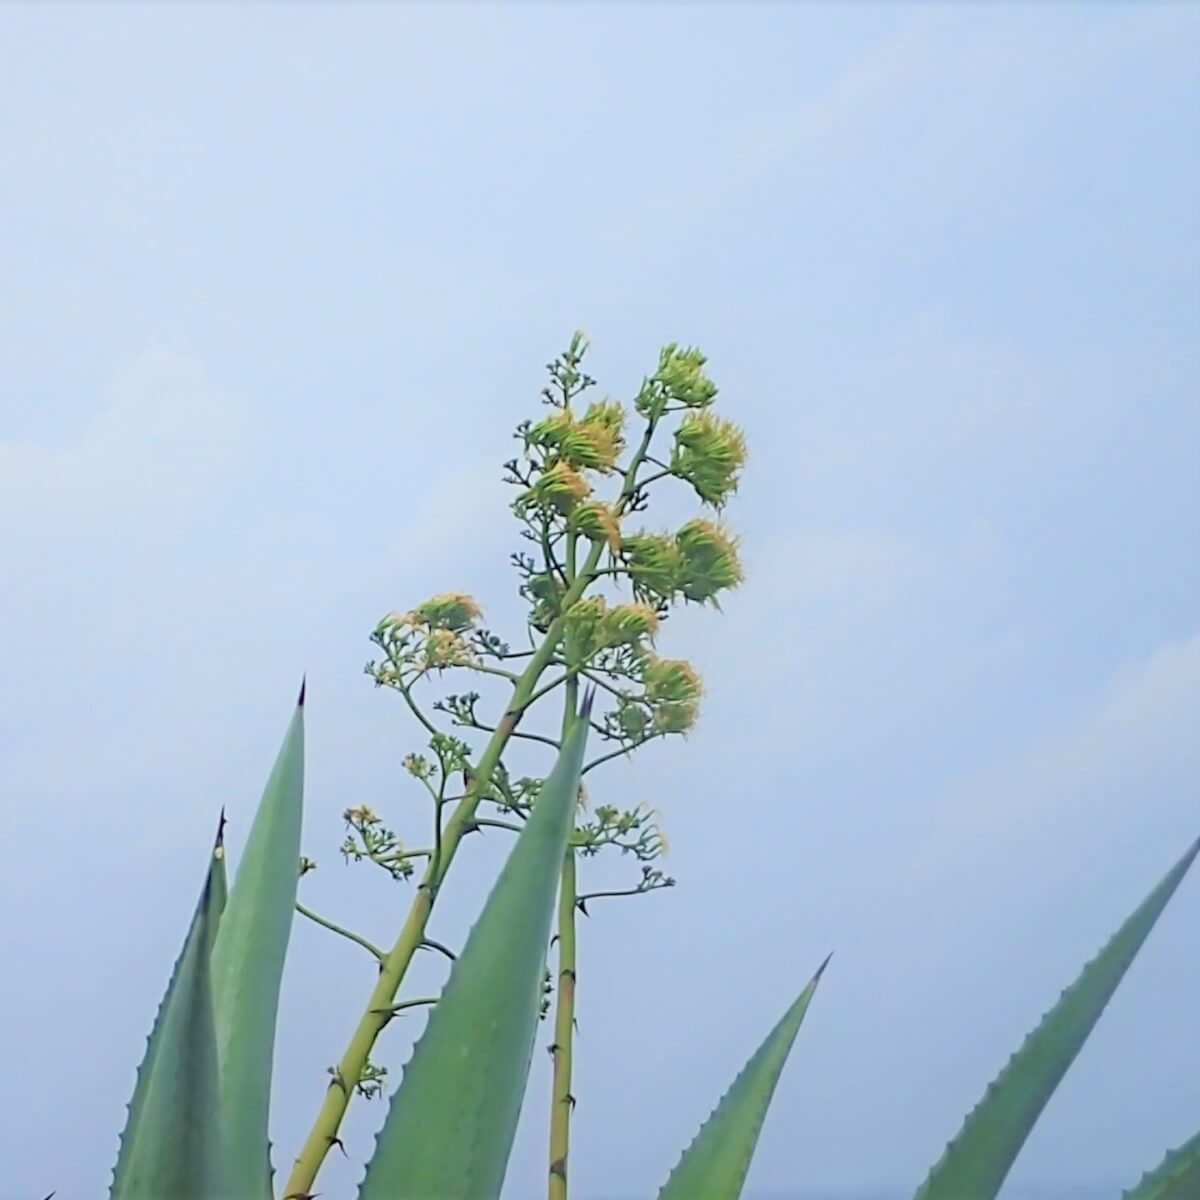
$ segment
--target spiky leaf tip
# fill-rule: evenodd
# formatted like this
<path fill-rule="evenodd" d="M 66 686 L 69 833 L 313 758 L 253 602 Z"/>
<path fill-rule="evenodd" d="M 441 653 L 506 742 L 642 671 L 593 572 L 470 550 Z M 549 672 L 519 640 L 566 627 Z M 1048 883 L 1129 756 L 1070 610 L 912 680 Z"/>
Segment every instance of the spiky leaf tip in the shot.
<path fill-rule="evenodd" d="M 818 984 L 830 960 L 829 956 L 741 1071 L 680 1160 L 660 1192 L 658 1200 L 739 1200 L 774 1092 Z"/>

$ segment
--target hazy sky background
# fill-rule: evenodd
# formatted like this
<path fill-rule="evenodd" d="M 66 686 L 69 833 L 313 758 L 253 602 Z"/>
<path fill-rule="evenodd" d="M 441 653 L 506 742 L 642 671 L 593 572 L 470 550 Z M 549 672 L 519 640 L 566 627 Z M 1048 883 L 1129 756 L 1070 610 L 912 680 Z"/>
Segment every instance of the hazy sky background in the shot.
<path fill-rule="evenodd" d="M 595 780 L 593 798 L 657 804 L 670 831 L 676 891 L 597 909 L 582 935 L 574 1181 L 579 1197 L 650 1195 L 750 1051 L 829 949 L 836 957 L 782 1082 L 753 1167 L 752 1188 L 915 1186 L 984 1086 L 1060 991 L 1200 829 L 1200 10 L 1178 6 L 594 6 L 573 7 L 5 6 L 0 12 L 0 782 L 6 850 L 0 881 L 4 1195 L 93 1200 L 105 1191 L 135 1067 L 191 909 L 218 807 L 228 805 L 236 853 L 305 671 L 310 683 L 306 898 L 384 940 L 398 929 L 410 890 L 340 864 L 341 810 L 367 800 L 420 842 L 427 817 L 398 763 L 420 740 L 398 701 L 361 675 L 375 620 L 447 587 L 474 591 L 498 626 L 520 636 L 508 555 L 517 545 L 500 473 L 516 422 L 537 412 L 544 365 L 581 325 L 602 390 L 629 397 L 668 339 L 704 347 L 727 415 L 745 425 L 753 456 L 730 519 L 743 534 L 748 583 L 724 608 L 671 620 L 660 649 L 697 660 L 710 691 L 696 734 Z M 1187 880 L 1027 1147 L 1013 1181 L 1131 1180 L 1200 1125 L 1200 1045 L 1195 1022 L 1200 878 Z M 297 925 L 279 1034 L 274 1161 L 285 1172 L 373 979 L 370 962 L 346 943 Z M 505 843 L 490 840 L 457 865 L 432 929 L 460 941 Z M 539 1052 L 508 1191 L 541 1194 L 549 1064 Z M 349 1198 L 384 1106 L 358 1103 L 320 1192 Z M 378 1054 L 398 1078 L 416 1019 L 389 1031 Z M 441 964 L 423 959 L 409 995 L 437 984 Z"/>

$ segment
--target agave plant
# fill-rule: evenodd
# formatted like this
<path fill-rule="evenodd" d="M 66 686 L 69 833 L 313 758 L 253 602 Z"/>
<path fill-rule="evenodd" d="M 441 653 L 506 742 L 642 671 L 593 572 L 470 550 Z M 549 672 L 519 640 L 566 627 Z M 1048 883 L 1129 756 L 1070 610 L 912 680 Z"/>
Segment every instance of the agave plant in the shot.
<path fill-rule="evenodd" d="M 298 880 L 316 865 L 300 853 L 304 784 L 304 687 L 252 822 L 240 866 L 227 893 L 223 813 L 199 900 L 138 1073 L 112 1181 L 111 1200 L 309 1200 L 354 1093 L 383 1092 L 387 1071 L 369 1062 L 375 1041 L 399 1011 L 430 1003 L 430 1017 L 391 1103 L 359 1190 L 360 1200 L 494 1200 L 501 1188 L 524 1096 L 539 1017 L 554 1017 L 548 1200 L 567 1200 L 578 916 L 600 897 L 638 895 L 674 885 L 657 865 L 666 843 L 653 809 L 603 804 L 585 813 L 583 779 L 595 768 L 662 738 L 686 734 L 696 720 L 702 683 L 689 662 L 658 656 L 654 636 L 674 604 L 712 604 L 743 578 L 735 537 L 717 520 L 697 516 L 672 533 L 633 528 L 658 481 L 682 482 L 716 518 L 736 489 L 747 452 L 742 431 L 713 412 L 717 392 L 699 351 L 668 344 L 627 408 L 612 400 L 583 403 L 594 381 L 580 369 L 587 341 L 578 333 L 553 364 L 542 396 L 550 415 L 517 426 L 522 455 L 505 464 L 514 513 L 533 552 L 515 554 L 531 649 L 516 651 L 480 622 L 480 605 L 462 592 L 446 592 L 381 621 L 372 638 L 383 658 L 366 666 L 376 685 L 396 692 L 427 733 L 429 754 L 409 754 L 404 766 L 435 802 L 431 847 L 412 850 L 366 805 L 346 809 L 346 860 L 374 862 L 397 881 L 422 873 L 406 919 L 387 950 L 297 903 Z M 997 1077 L 916 1194 L 916 1200 L 993 1200 L 1045 1106 L 1197 853 L 1193 846 L 1052 1008 Z M 360 945 L 376 960 L 369 997 L 282 1186 L 274 1181 L 268 1132 L 276 1017 L 293 916 L 297 912 Z M 825 960 L 756 1051 L 668 1177 L 659 1200 L 734 1200 L 741 1192 L 774 1090 L 829 959 Z M 430 942 L 426 927 L 462 840 L 487 827 L 516 834 L 506 864 L 436 1000 L 397 999 L 413 956 Z M 1200 1136 L 1173 1153 L 1129 1194 L 1139 1200 L 1199 1200 Z M 414 685 L 464 671 L 510 688 L 496 717 L 483 714 L 478 692 L 451 693 L 424 710 Z M 635 887 L 581 891 L 578 862 L 608 849 L 634 858 L 643 873 Z M 545 779 L 512 779 L 504 758 L 514 738 L 551 747 L 555 763 Z M 557 691 L 563 702 L 558 736 L 529 731 L 528 711 Z M 487 735 L 478 754 L 455 734 L 460 729 Z M 583 754 L 592 733 L 608 747 L 588 762 Z M 626 424 L 636 418 L 643 427 L 626 455 Z M 550 942 L 557 943 L 556 974 L 546 970 Z M 653 441 L 670 431 L 669 452 Z"/>
<path fill-rule="evenodd" d="M 197 905 L 139 1068 L 110 1191 L 110 1200 L 270 1200 L 272 1184 L 267 1128 L 276 1013 L 295 900 L 304 779 L 304 689 L 251 825 L 241 864 L 227 895 L 223 813 Z M 549 933 L 577 798 L 593 698 L 589 692 L 569 725 L 557 761 L 510 852 L 403 1073 L 358 1192 L 359 1200 L 495 1200 L 500 1194 L 530 1069 Z M 1026 1139 L 1200 849 L 1193 844 L 1059 999 L 1000 1073 L 919 1189 L 914 1200 L 994 1200 Z M 744 1067 L 661 1188 L 658 1200 L 738 1200 L 774 1091 L 823 972 L 823 964 Z M 1200 1134 L 1126 1193 L 1127 1200 L 1195 1200 L 1200 1182 Z"/>

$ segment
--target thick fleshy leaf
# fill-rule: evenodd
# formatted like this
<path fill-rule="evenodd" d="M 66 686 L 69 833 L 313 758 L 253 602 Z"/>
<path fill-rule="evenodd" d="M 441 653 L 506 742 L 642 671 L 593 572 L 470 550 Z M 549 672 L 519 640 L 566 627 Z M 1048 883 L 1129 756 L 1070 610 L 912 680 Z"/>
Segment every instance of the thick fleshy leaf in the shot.
<path fill-rule="evenodd" d="M 683 1155 L 659 1194 L 659 1200 L 738 1200 L 743 1187 L 773 1094 L 811 1001 L 829 959 L 826 960 L 741 1071 Z"/>
<path fill-rule="evenodd" d="M 361 1200 L 494 1200 L 500 1193 L 525 1090 L 535 1040 L 544 967 L 557 888 L 576 805 L 591 702 L 587 697 L 560 753 L 429 1018 L 389 1110 L 359 1194 Z"/>
<path fill-rule="evenodd" d="M 218 1101 L 218 1071 L 209 956 L 224 897 L 224 869 L 222 840 L 219 832 L 202 893 L 150 1036 L 137 1079 L 110 1192 L 111 1200 L 222 1200 L 226 1195 L 225 1161 Z"/>
<path fill-rule="evenodd" d="M 916 1194 L 916 1200 L 994 1200 L 1023 1145 L 1058 1084 L 1069 1069 L 1138 952 L 1200 850 L 1200 840 L 1191 847 L 1059 999 L 1004 1067 Z"/>
<path fill-rule="evenodd" d="M 1200 1195 L 1200 1131 L 1187 1142 L 1175 1150 L 1168 1153 L 1158 1167 L 1147 1173 L 1134 1188 L 1123 1193 L 1123 1200 L 1196 1200 Z"/>
<path fill-rule="evenodd" d="M 231 1193 L 241 1200 L 271 1200 L 271 1182 L 268 1140 L 269 1103 L 278 1001 L 298 887 L 304 775 L 304 688 L 252 823 L 212 952 L 213 989 L 220 1074 L 220 1097 Z"/>

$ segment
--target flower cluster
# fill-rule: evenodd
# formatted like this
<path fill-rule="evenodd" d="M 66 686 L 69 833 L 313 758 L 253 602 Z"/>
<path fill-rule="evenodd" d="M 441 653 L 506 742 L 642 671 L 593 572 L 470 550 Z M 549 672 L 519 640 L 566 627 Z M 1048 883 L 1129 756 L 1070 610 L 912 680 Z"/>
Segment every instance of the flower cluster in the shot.
<path fill-rule="evenodd" d="M 402 842 L 395 832 L 384 827 L 381 819 L 369 806 L 362 804 L 345 810 L 343 817 L 349 831 L 340 851 L 347 862 L 368 860 L 384 868 L 395 880 L 408 879 L 415 871 L 413 859 L 419 856 L 405 850 Z"/>
<path fill-rule="evenodd" d="M 662 607 L 677 598 L 703 603 L 707 601 L 715 603 L 719 593 L 737 586 L 743 578 L 736 540 L 720 525 L 700 518 L 686 523 L 675 535 L 639 533 L 623 537 L 618 556 L 631 582 L 635 596 Z"/>
<path fill-rule="evenodd" d="M 671 464 L 671 473 L 691 484 L 702 501 L 717 508 L 721 507 L 736 490 L 747 453 L 744 434 L 734 423 L 715 416 L 710 410 L 687 414 L 676 429 Z"/>
<path fill-rule="evenodd" d="M 565 463 L 578 470 L 592 470 L 605 474 L 612 471 L 624 446 L 623 433 L 625 413 L 619 402 L 607 400 L 591 404 L 580 419 L 568 408 L 561 408 L 540 422 L 525 428 L 523 434 L 526 452 L 539 450 L 544 461 Z"/>
<path fill-rule="evenodd" d="M 673 342 L 662 349 L 657 369 L 653 375 L 644 380 L 634 403 L 639 415 L 657 420 L 673 409 L 703 409 L 712 404 L 719 390 L 703 371 L 708 359 L 696 348 L 681 350 Z"/>
<path fill-rule="evenodd" d="M 653 809 L 640 805 L 624 812 L 615 806 L 602 805 L 597 807 L 592 820 L 578 824 L 572 842 L 584 857 L 591 857 L 607 846 L 615 847 L 623 854 L 631 855 L 642 862 L 651 862 L 667 853 L 667 840 L 657 822 L 658 814 Z"/>
<path fill-rule="evenodd" d="M 579 600 L 563 614 L 564 634 L 572 662 L 581 663 L 591 662 L 604 651 L 624 648 L 638 652 L 653 642 L 659 623 L 658 613 L 650 606 L 641 603 L 609 605 L 604 596 L 595 595 Z"/>
<path fill-rule="evenodd" d="M 623 693 L 612 711 L 605 714 L 602 730 L 607 737 L 635 747 L 655 736 L 686 733 L 695 725 L 699 712 L 699 702 L 703 689 L 700 677 L 690 663 L 683 660 L 664 659 L 650 656 L 641 665 L 639 674 L 643 689 L 639 694 Z"/>
<path fill-rule="evenodd" d="M 468 638 L 477 632 L 476 626 L 482 612 L 475 600 L 463 592 L 450 592 L 436 595 L 408 612 L 393 612 L 380 621 L 371 639 L 384 650 L 388 660 L 383 663 L 369 662 L 365 670 L 380 685 L 403 685 L 413 677 L 457 667 L 467 667 L 477 661 L 476 650 Z"/>

